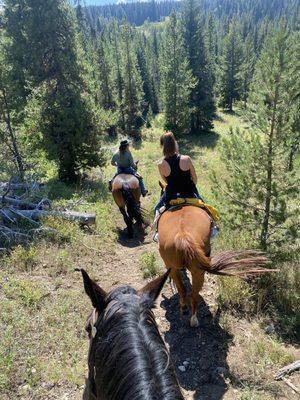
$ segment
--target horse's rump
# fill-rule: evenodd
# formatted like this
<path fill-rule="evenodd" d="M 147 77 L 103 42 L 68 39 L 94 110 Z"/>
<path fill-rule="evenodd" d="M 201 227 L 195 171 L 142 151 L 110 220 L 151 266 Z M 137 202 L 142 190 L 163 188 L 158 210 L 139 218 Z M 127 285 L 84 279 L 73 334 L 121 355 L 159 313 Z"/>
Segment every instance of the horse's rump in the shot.
<path fill-rule="evenodd" d="M 115 177 L 115 178 L 112 185 L 112 194 L 115 201 L 119 208 L 120 207 L 124 207 L 126 203 L 124 196 L 124 189 L 128 189 L 132 194 L 135 202 L 139 202 L 141 194 L 138 180 L 134 175 L 126 174 L 120 174 Z"/>
<path fill-rule="evenodd" d="M 254 250 L 231 251 L 219 253 L 210 259 L 207 255 L 210 254 L 210 220 L 206 212 L 199 208 L 191 206 L 186 206 L 181 209 L 171 212 L 165 212 L 160 219 L 158 228 L 160 248 L 160 253 L 166 264 L 169 268 L 197 267 L 213 274 L 222 275 L 236 275 L 241 276 L 254 275 L 269 271 L 269 269 L 262 268 L 268 263 L 268 259 L 261 252 Z"/>
<path fill-rule="evenodd" d="M 208 268 L 209 260 L 205 255 L 210 253 L 210 228 L 211 222 L 205 210 L 192 206 L 185 206 L 172 211 L 167 211 L 161 216 L 158 227 L 160 248 L 160 252 L 166 264 L 170 266 L 176 266 L 180 268 L 183 266 L 188 266 L 192 260 L 196 260 Z"/>

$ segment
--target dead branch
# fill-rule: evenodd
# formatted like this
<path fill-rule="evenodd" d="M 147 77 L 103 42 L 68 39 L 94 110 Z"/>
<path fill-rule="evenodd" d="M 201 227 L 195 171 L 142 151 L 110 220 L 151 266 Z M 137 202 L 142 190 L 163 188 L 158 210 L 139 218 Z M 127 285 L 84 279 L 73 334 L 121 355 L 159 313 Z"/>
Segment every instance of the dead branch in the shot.
<path fill-rule="evenodd" d="M 283 378 L 286 375 L 288 375 L 297 370 L 300 369 L 300 360 L 298 360 L 280 369 L 275 376 L 275 380 L 279 380 Z"/>
<path fill-rule="evenodd" d="M 89 213 L 65 210 L 56 210 L 52 208 L 52 204 L 49 199 L 39 196 L 38 192 L 44 185 L 37 182 L 15 182 L 12 177 L 9 182 L 0 182 L 0 193 L 2 190 L 2 197 L 0 194 L 0 242 L 4 244 L 0 246 L 2 247 L 13 244 L 14 242 L 22 240 L 26 242 L 34 237 L 34 235 L 49 229 L 43 226 L 43 219 L 51 216 L 77 222 L 81 225 L 93 225 L 96 221 L 96 217 L 95 213 Z"/>
<path fill-rule="evenodd" d="M 300 391 L 291 381 L 284 377 L 281 379 L 294 391 L 299 394 L 300 392 Z"/>

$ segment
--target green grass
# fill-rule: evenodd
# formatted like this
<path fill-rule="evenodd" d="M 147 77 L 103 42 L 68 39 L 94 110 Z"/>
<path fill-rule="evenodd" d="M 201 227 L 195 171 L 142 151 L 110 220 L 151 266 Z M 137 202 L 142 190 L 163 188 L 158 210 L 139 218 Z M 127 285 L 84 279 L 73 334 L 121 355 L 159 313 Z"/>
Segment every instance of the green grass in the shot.
<path fill-rule="evenodd" d="M 142 274 L 144 279 L 152 278 L 158 275 L 162 272 L 162 269 L 157 259 L 156 253 L 154 252 L 144 252 L 140 257 L 140 262 Z"/>
<path fill-rule="evenodd" d="M 0 336 L 0 390 L 10 398 L 21 398 L 27 400 L 31 398 L 49 399 L 48 384 L 60 388 L 74 385 L 76 389 L 76 400 L 80 398 L 84 381 L 88 343 L 85 336 L 84 323 L 92 307 L 84 293 L 80 275 L 74 272 L 75 267 L 85 268 L 98 278 L 105 280 L 103 269 L 113 258 L 118 237 L 117 226 L 124 226 L 122 219 L 107 187 L 107 182 L 114 173 L 114 167 L 108 165 L 100 171 L 96 169 L 91 172 L 89 179 L 79 185 L 69 186 L 57 181 L 53 164 L 47 165 L 43 157 L 42 173 L 48 181 L 46 194 L 52 201 L 55 207 L 96 213 L 97 226 L 83 231 L 77 224 L 52 217 L 44 221 L 46 228 L 28 247 L 16 247 L 2 259 L 0 277 L 0 330 L 6 334 Z M 247 360 L 246 368 L 242 373 L 247 383 L 239 384 L 236 398 L 246 400 L 270 400 L 268 389 L 252 383 L 259 379 L 269 383 L 265 371 L 282 365 L 293 358 L 278 338 L 265 336 L 258 325 L 251 334 L 254 339 L 250 344 L 239 337 L 241 347 Z M 222 217 L 222 208 L 214 197 L 210 174 L 212 170 L 225 174 L 219 156 L 220 138 L 228 133 L 230 127 L 240 126 L 243 122 L 235 115 L 220 112 L 213 132 L 179 138 L 181 152 L 191 154 L 199 177 L 199 190 L 208 202 L 217 207 Z M 240 319 L 254 315 L 258 306 L 257 287 L 236 279 L 221 278 L 217 283 L 218 291 L 218 305 L 224 309 L 221 315 L 220 323 L 225 330 L 236 332 L 231 311 L 241 312 Z M 132 145 L 133 158 L 140 160 L 139 171 L 143 176 L 151 195 L 143 200 L 143 205 L 151 212 L 160 195 L 156 162 L 162 157 L 158 139 L 163 132 L 163 115 L 158 115 L 151 128 L 143 130 L 143 140 L 138 146 Z M 294 290 L 300 285 L 295 260 L 291 263 L 282 264 L 282 274 L 277 274 L 269 284 L 270 292 L 261 291 L 261 299 L 267 298 L 281 307 L 281 315 L 285 315 L 286 334 L 290 336 L 297 324 L 298 293 Z M 213 252 L 231 249 L 252 248 L 252 242 L 248 232 L 231 232 L 221 222 L 221 232 L 214 241 Z M 157 251 L 148 251 L 133 260 L 144 279 L 149 279 L 164 271 Z M 115 270 L 106 285 L 110 288 L 113 278 L 117 280 L 119 271 Z M 117 147 L 118 139 L 106 143 L 112 150 Z M 261 301 L 260 315 L 268 311 L 262 305 L 266 303 Z M 242 367 L 239 360 L 238 368 Z"/>

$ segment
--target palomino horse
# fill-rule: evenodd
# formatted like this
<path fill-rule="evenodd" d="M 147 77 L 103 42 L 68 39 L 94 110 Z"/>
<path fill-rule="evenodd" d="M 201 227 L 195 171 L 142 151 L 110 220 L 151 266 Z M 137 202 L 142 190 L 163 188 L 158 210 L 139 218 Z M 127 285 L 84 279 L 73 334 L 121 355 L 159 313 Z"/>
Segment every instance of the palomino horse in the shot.
<path fill-rule="evenodd" d="M 183 400 L 184 398 L 180 390 L 168 351 L 159 333 L 152 310 L 155 302 L 169 274 L 169 271 L 149 283 L 142 289 L 138 291 L 129 286 L 122 286 L 107 293 L 91 280 L 85 271 L 81 270 L 83 277 L 85 290 L 92 302 L 94 310 L 87 322 L 86 328 L 89 334 L 90 342 L 88 361 L 89 373 L 82 400 Z"/>
<path fill-rule="evenodd" d="M 197 308 L 199 300 L 199 293 L 202 288 L 204 281 L 204 272 L 221 275 L 233 275 L 242 276 L 258 274 L 264 272 L 273 270 L 257 267 L 266 265 L 268 260 L 261 252 L 249 250 L 224 252 L 210 258 L 210 253 L 211 249 L 210 242 L 211 221 L 206 211 L 200 208 L 186 205 L 163 213 L 159 221 L 158 227 L 159 241 L 159 251 L 167 268 L 171 270 L 171 276 L 177 288 L 179 295 L 181 309 L 187 309 L 188 305 L 187 293 L 182 278 L 181 269 L 185 267 L 191 272 L 192 280 L 191 313 L 190 326 L 195 327 L 199 325 L 197 314 Z"/>
<path fill-rule="evenodd" d="M 129 237 L 133 238 L 133 220 L 135 220 L 139 223 L 143 223 L 144 219 L 141 211 L 140 202 L 141 193 L 138 178 L 133 175 L 127 174 L 119 174 L 114 178 L 112 186 L 112 193 L 114 200 L 118 206 L 120 211 L 122 214 L 127 227 Z"/>

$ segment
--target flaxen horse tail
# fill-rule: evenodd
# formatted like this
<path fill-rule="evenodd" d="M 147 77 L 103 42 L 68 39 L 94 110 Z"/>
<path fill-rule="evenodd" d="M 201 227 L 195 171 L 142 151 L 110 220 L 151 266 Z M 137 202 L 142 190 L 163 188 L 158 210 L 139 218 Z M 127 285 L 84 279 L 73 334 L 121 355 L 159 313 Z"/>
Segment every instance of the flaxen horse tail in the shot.
<path fill-rule="evenodd" d="M 200 243 L 196 243 L 191 235 L 183 229 L 181 232 L 177 233 L 174 239 L 175 247 L 181 256 L 182 258 L 183 265 L 187 266 L 193 264 L 209 273 L 217 275 L 234 276 L 246 277 L 247 276 L 256 275 L 267 272 L 278 271 L 274 269 L 263 268 L 269 263 L 269 260 L 264 253 L 256 250 L 224 251 L 210 258 L 205 255 Z"/>
<path fill-rule="evenodd" d="M 122 193 L 125 203 L 127 207 L 127 211 L 130 217 L 132 217 L 139 223 L 145 223 L 142 210 L 139 204 L 135 200 L 132 193 L 130 188 L 126 182 L 124 182 L 122 186 Z"/>

